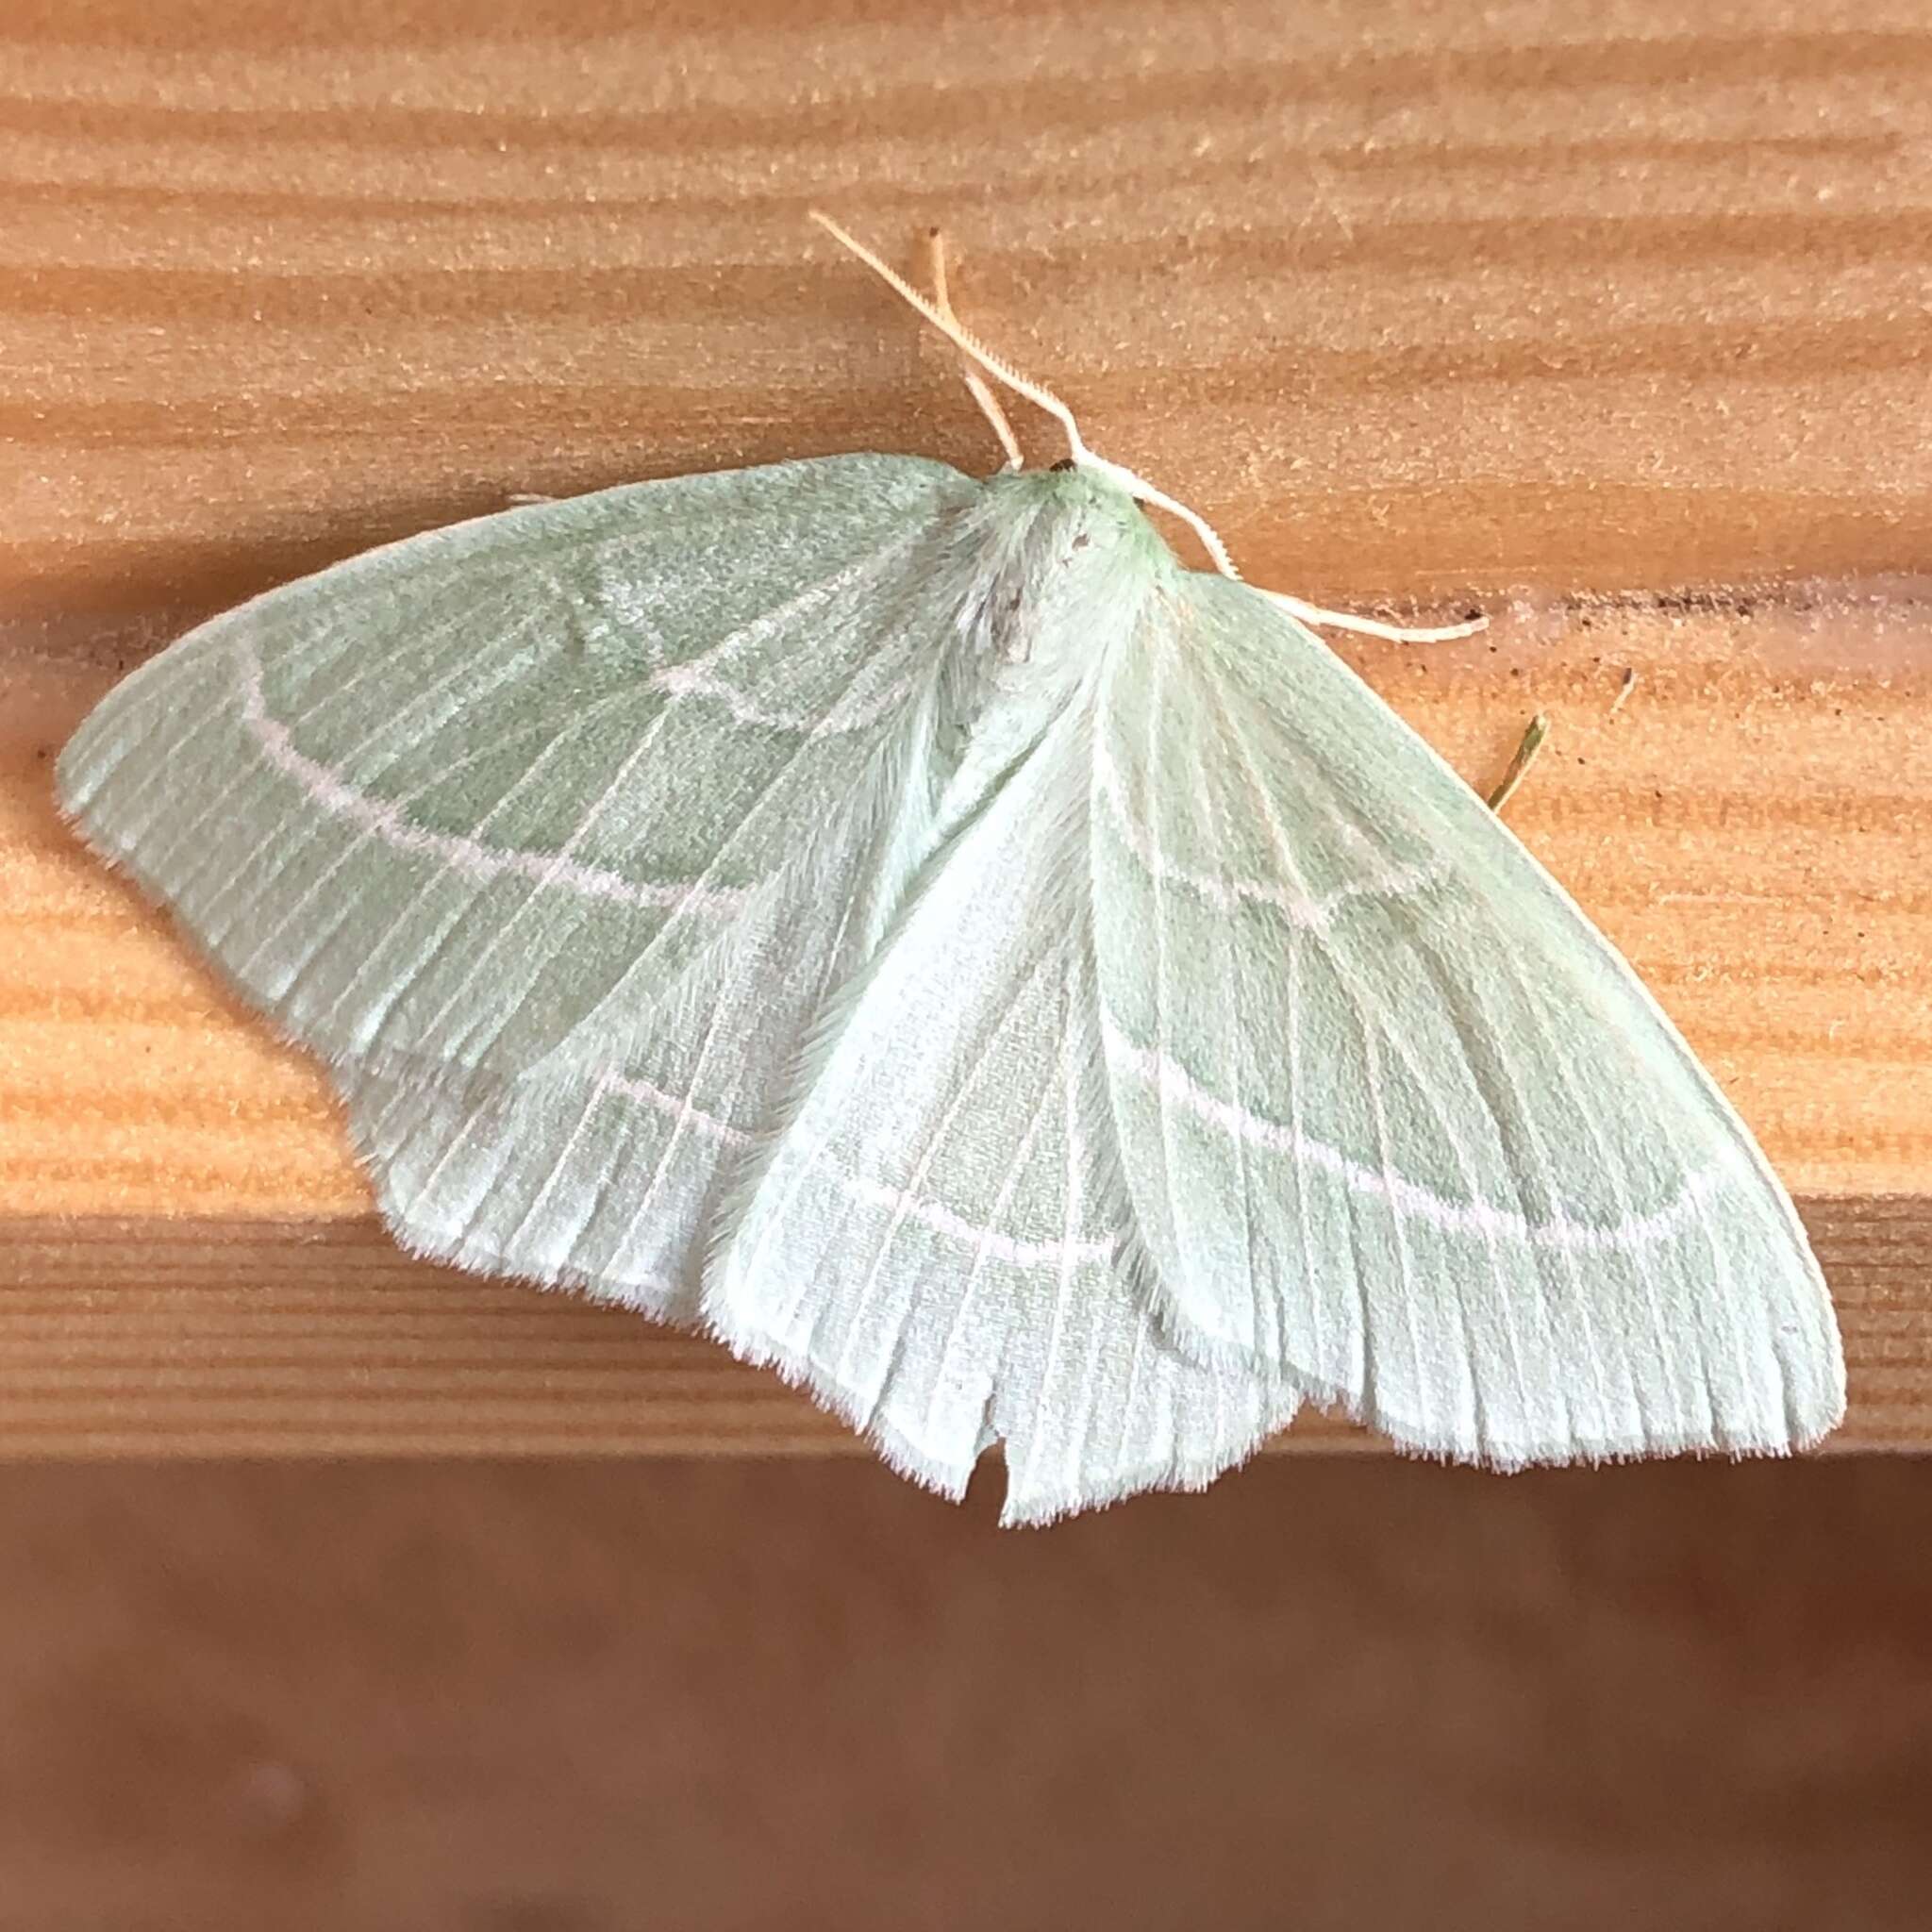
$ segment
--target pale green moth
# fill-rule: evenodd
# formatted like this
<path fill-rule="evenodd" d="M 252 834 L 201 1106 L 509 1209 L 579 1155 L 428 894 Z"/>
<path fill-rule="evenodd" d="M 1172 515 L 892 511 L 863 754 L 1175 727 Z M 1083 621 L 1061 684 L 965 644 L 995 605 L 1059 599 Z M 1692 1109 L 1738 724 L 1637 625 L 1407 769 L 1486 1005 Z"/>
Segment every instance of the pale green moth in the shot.
<path fill-rule="evenodd" d="M 390 545 L 248 603 L 183 638 L 109 693 L 60 758 L 61 799 L 92 845 L 133 874 L 284 1033 L 327 1058 L 390 1227 L 408 1248 L 478 1270 L 562 1284 L 712 1333 L 852 1420 L 898 1469 L 955 1496 L 988 1446 L 1005 1445 L 1008 1522 L 1038 1522 L 1146 1488 L 1205 1485 L 1311 1401 L 1342 1406 L 1410 1448 L 1499 1467 L 1688 1450 L 1777 1453 L 1814 1441 L 1842 1414 L 1843 1367 L 1829 1298 L 1790 1202 L 1744 1127 L 1631 972 L 1484 804 L 1310 633 L 1328 614 L 1176 562 L 1134 499 L 1192 514 L 1086 449 L 1068 411 L 860 250 L 990 374 L 1061 418 L 1072 460 L 978 479 L 913 457 L 849 456 L 658 481 L 514 509 Z"/>

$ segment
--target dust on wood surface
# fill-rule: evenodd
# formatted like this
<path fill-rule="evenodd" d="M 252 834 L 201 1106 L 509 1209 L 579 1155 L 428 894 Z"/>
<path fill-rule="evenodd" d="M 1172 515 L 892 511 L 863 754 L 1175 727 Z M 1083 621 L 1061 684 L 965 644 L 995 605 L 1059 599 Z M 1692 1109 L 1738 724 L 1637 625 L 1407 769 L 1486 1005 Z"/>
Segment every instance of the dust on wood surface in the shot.
<path fill-rule="evenodd" d="M 1932 1443 L 1932 604 L 1912 575 L 1932 553 L 1925 308 L 1932 264 L 1932 39 L 1917 8 L 1747 3 L 1702 24 L 1667 6 L 1016 8 L 812 7 L 525 9 L 500 26 L 460 5 L 208 12 L 184 4 L 63 9 L 28 0 L 0 34 L 0 430 L 10 446 L 0 575 L 0 1241 L 11 1236 L 2 1448 L 823 1446 L 841 1439 L 796 1396 L 609 1314 L 384 1259 L 320 1074 L 245 1019 L 150 912 L 74 848 L 48 802 L 50 756 L 111 677 L 198 615 L 361 547 L 534 492 L 854 448 L 916 450 L 985 472 L 997 458 L 941 345 L 803 218 L 821 204 L 910 268 L 930 223 L 953 237 L 955 297 L 976 328 L 1074 403 L 1091 443 L 1205 510 L 1254 580 L 1399 614 L 1490 608 L 1490 637 L 1425 651 L 1351 646 L 1346 655 L 1478 785 L 1492 783 L 1533 708 L 1557 728 L 1509 819 L 1641 969 L 1807 1203 L 1852 1345 L 1855 1441 Z M 541 1369 L 490 1351 L 517 1324 Z"/>

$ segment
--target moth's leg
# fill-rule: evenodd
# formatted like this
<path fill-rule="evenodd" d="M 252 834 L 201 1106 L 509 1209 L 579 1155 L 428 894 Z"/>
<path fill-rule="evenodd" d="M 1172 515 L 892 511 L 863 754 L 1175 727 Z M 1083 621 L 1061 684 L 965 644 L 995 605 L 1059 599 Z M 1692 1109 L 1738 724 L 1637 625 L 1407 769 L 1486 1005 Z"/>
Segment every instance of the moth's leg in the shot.
<path fill-rule="evenodd" d="M 1024 458 L 1013 430 L 986 380 L 962 354 L 960 358 L 960 373 L 965 385 L 991 426 L 1007 457 L 1007 469 L 1016 471 L 1024 467 Z M 937 225 L 928 230 L 935 308 L 945 321 L 957 327 L 960 325 L 949 299 L 943 237 Z"/>
<path fill-rule="evenodd" d="M 512 492 L 506 498 L 508 508 L 518 508 L 556 502 L 563 500 L 552 494 L 534 492 Z"/>
<path fill-rule="evenodd" d="M 1423 643 L 1449 641 L 1473 635 L 1488 627 L 1488 617 L 1481 614 L 1453 625 L 1413 627 L 1393 625 L 1380 621 L 1314 606 L 1282 591 L 1264 590 L 1260 591 L 1310 627 L 1341 629 L 1397 642 Z"/>
<path fill-rule="evenodd" d="M 1520 785 L 1539 755 L 1549 733 L 1550 722 L 1545 714 L 1539 712 L 1533 716 L 1501 780 L 1489 795 L 1486 801 L 1491 810 L 1498 815 Z"/>

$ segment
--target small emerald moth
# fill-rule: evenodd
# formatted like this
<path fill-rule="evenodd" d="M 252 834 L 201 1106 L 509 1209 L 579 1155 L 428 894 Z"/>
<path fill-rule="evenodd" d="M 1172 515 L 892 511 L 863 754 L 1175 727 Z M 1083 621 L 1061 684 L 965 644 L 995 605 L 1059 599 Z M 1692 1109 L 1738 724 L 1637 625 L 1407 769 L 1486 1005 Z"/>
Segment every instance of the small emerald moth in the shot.
<path fill-rule="evenodd" d="M 1037 1522 L 1150 1487 L 1205 1485 L 1311 1402 L 1339 1405 L 1413 1449 L 1498 1467 L 1700 1449 L 1775 1453 L 1813 1441 L 1841 1415 L 1844 1374 L 1831 1304 L 1791 1204 L 1746 1129 L 1628 967 L 1491 810 L 1311 633 L 1339 617 L 1243 584 L 1200 518 L 1089 450 L 1064 404 L 976 344 L 951 313 L 851 243 L 963 350 L 1010 460 L 986 481 L 920 457 L 855 455 L 656 481 L 509 510 L 391 544 L 262 596 L 187 635 L 108 694 L 60 758 L 61 799 L 89 841 L 137 878 L 277 1028 L 328 1061 L 388 1224 L 408 1249 L 475 1270 L 559 1284 L 710 1333 L 811 1390 L 911 1476 L 958 1495 L 985 1449 L 1005 1445 L 1008 1521 Z M 979 370 L 1060 419 L 1070 459 L 1028 471 Z M 1218 568 L 1183 568 L 1140 506 L 1191 521 Z"/>

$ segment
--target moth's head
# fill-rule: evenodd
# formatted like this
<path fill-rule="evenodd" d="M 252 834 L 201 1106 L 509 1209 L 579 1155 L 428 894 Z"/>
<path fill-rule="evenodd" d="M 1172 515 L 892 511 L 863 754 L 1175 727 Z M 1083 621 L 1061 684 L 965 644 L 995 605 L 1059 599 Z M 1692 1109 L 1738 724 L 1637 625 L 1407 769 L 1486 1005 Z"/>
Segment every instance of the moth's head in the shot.
<path fill-rule="evenodd" d="M 1178 567 L 1173 554 L 1129 493 L 1107 476 L 1069 463 L 1043 470 L 1001 473 L 986 482 L 984 498 L 965 521 L 958 556 L 967 581 L 959 625 L 969 642 L 1005 664 L 1023 664 L 1073 655 L 1089 659 L 1107 638 L 1132 622 L 1145 595 Z"/>
<path fill-rule="evenodd" d="M 1143 570 L 1174 564 L 1173 553 L 1133 495 L 1109 475 L 1067 458 L 1041 471 L 1004 473 L 991 480 L 987 489 L 1033 499 L 1042 512 L 1069 533 L 1069 549 L 1097 549 L 1102 558 L 1124 561 Z"/>

